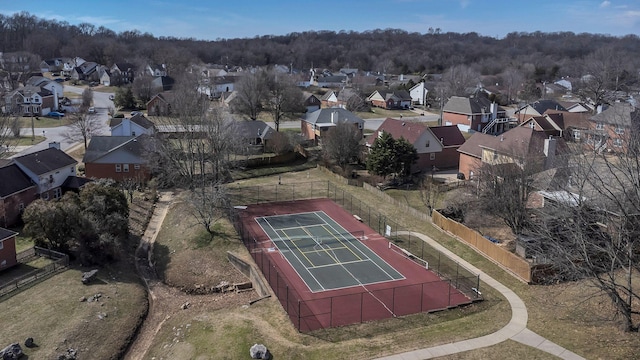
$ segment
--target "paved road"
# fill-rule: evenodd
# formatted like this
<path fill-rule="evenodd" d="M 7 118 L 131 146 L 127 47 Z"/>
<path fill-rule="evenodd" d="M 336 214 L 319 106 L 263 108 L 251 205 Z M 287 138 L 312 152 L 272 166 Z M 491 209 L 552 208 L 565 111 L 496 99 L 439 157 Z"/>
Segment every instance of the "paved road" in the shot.
<path fill-rule="evenodd" d="M 421 122 L 430 122 L 437 121 L 440 115 L 434 114 L 430 114 L 428 113 L 423 116 L 418 114 L 414 116 L 409 117 L 405 116 L 401 119 L 408 121 Z M 365 119 L 365 123 L 364 128 L 366 130 L 374 131 L 378 129 L 382 123 L 386 118 L 373 118 L 371 119 Z M 291 121 L 285 121 L 280 123 L 280 128 L 285 129 L 292 129 L 297 128 L 298 130 L 301 126 L 301 120 L 295 120 Z M 275 124 L 272 122 L 267 122 L 267 124 L 273 128 L 275 128 Z"/>
<path fill-rule="evenodd" d="M 584 358 L 546 339 L 526 328 L 528 320 L 528 313 L 524 302 L 511 290 L 499 282 L 453 253 L 428 236 L 419 233 L 402 231 L 398 234 L 408 234 L 419 238 L 473 272 L 479 274 L 483 282 L 497 290 L 506 298 L 512 308 L 512 317 L 508 324 L 494 333 L 476 338 L 431 347 L 393 355 L 378 360 L 412 360 L 427 359 L 459 353 L 495 345 L 510 339 L 535 348 L 566 360 L 584 360 Z"/>
<path fill-rule="evenodd" d="M 61 150 L 67 150 L 77 144 L 79 141 L 68 139 L 69 127 L 64 126 L 59 127 L 45 128 L 35 128 L 35 135 L 40 136 L 45 136 L 46 140 L 36 145 L 19 147 L 13 157 L 21 156 L 48 148 L 50 142 L 59 142 L 61 146 Z M 105 93 L 94 91 L 94 106 L 99 117 L 101 126 L 96 129 L 92 129 L 92 134 L 99 135 L 109 135 L 109 130 L 108 124 L 109 118 L 108 111 L 109 107 L 113 107 L 113 103 L 109 98 L 110 93 Z M 64 91 L 80 94 L 85 90 L 82 87 L 70 86 L 65 85 Z M 21 135 L 27 137 L 32 136 L 32 131 L 30 127 L 21 129 Z"/>

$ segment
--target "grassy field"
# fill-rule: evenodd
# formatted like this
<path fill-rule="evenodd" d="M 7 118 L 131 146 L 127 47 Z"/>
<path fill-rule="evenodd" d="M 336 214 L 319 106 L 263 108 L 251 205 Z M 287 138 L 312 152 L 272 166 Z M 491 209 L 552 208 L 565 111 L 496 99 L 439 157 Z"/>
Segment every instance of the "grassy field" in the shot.
<path fill-rule="evenodd" d="M 42 128 L 57 127 L 67 125 L 67 121 L 64 117 L 60 119 L 55 118 L 51 118 L 43 116 L 37 118 L 33 117 L 33 122 L 34 128 Z M 20 123 L 22 128 L 31 128 L 32 124 L 32 117 L 20 117 Z M 36 135 L 41 134 L 41 131 L 36 131 Z"/>
<path fill-rule="evenodd" d="M 188 348 L 193 358 L 205 354 L 212 356 L 206 349 L 200 349 L 198 343 L 204 339 L 220 344 L 228 342 L 227 349 L 233 349 L 227 358 L 240 358 L 250 343 L 262 341 L 271 348 L 279 359 L 314 358 L 366 358 L 489 334 L 506 324 L 510 316 L 509 306 L 499 295 L 480 285 L 487 301 L 466 308 L 428 315 L 420 315 L 369 324 L 357 325 L 307 334 L 298 334 L 282 313 L 280 306 L 271 299 L 253 306 L 223 313 L 195 315 L 189 319 L 177 319 L 166 329 L 181 328 L 197 322 L 199 327 L 192 327 L 184 335 L 181 349 Z M 600 359 L 626 359 L 635 357 L 640 346 L 637 334 L 621 332 L 609 305 L 609 300 L 594 290 L 587 281 L 547 286 L 532 286 L 524 284 L 462 243 L 441 232 L 429 223 L 398 214 L 395 208 L 362 189 L 344 185 L 350 193 L 391 217 L 402 221 L 407 226 L 430 236 L 466 260 L 470 262 L 513 290 L 522 298 L 527 306 L 529 315 L 528 327 L 537 333 L 587 358 Z M 510 340 L 491 347 L 446 357 L 452 359 L 519 358 L 527 359 L 549 359 L 554 357 Z M 281 181 L 295 183 L 326 178 L 320 171 L 308 170 L 303 172 L 282 174 Z M 278 175 L 267 178 L 242 180 L 237 182 L 238 186 L 247 186 L 278 182 Z M 170 331 L 166 330 L 164 342 L 159 338 L 155 348 L 167 345 Z M 218 343 L 219 337 L 210 335 L 228 333 L 236 335 Z"/>
<path fill-rule="evenodd" d="M 410 110 L 390 110 L 379 108 L 373 108 L 368 112 L 357 112 L 356 115 L 362 119 L 381 118 L 385 118 L 389 117 L 393 118 L 408 117 L 415 117 L 420 115 Z"/>
<path fill-rule="evenodd" d="M 52 359 L 57 357 L 68 349 L 77 349 L 79 358 L 104 359 L 115 358 L 127 343 L 144 314 L 147 306 L 145 289 L 140 285 L 133 269 L 128 268 L 114 267 L 99 270 L 97 281 L 88 286 L 81 283 L 81 273 L 89 269 L 73 268 L 47 279 L 0 302 L 0 338 L 5 346 L 13 342 L 23 343 L 26 338 L 32 337 L 37 347 L 29 348 L 22 347 L 29 359 Z M 90 300 L 95 296 L 99 296 L 98 301 L 81 301 L 82 297 Z"/>

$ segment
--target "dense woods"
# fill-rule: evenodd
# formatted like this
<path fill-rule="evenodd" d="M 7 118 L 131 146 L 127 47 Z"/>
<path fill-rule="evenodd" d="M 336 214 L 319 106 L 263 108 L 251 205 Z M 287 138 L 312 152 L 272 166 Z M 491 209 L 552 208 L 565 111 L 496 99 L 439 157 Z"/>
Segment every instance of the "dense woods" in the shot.
<path fill-rule="evenodd" d="M 25 51 L 39 55 L 42 59 L 77 56 L 106 65 L 121 61 L 136 63 L 143 61 L 167 64 L 169 69 L 184 69 L 187 64 L 201 62 L 225 65 L 254 66 L 282 64 L 298 69 L 317 67 L 334 69 L 345 67 L 392 73 L 441 73 L 452 66 L 466 64 L 482 75 L 499 74 L 509 68 L 518 69 L 537 82 L 554 80 L 562 76 L 582 76 L 586 59 L 601 48 L 623 60 L 626 69 L 639 69 L 640 59 L 636 55 L 640 49 L 640 38 L 635 35 L 616 37 L 605 35 L 566 32 L 546 33 L 511 33 L 500 39 L 472 33 L 460 33 L 433 31 L 423 34 L 396 29 L 379 29 L 361 32 L 347 31 L 307 31 L 278 36 L 266 35 L 254 38 L 205 40 L 159 37 L 133 30 L 117 33 L 107 28 L 86 23 L 75 25 L 62 21 L 40 19 L 26 12 L 0 16 L 0 52 Z"/>

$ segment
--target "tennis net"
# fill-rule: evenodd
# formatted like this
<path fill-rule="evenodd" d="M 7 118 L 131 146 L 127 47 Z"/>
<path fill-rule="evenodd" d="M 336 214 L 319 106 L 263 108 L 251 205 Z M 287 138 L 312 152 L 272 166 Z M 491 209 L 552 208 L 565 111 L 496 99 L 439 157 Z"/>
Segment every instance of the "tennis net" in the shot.
<path fill-rule="evenodd" d="M 389 246 L 388 244 L 389 249 L 400 254 L 409 259 L 428 270 L 429 269 L 429 265 L 427 261 L 413 254 L 407 250 L 391 242 L 389 242 Z"/>

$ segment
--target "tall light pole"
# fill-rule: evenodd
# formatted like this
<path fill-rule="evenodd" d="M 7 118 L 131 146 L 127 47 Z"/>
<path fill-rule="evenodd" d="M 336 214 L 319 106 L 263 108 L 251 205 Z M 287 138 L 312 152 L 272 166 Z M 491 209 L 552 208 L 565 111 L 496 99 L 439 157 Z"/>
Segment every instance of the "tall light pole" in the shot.
<path fill-rule="evenodd" d="M 31 90 L 27 90 L 26 92 L 25 90 L 25 94 L 28 98 L 28 107 L 31 118 L 32 141 L 32 143 L 35 139 L 35 132 L 34 115 L 34 111 L 33 107 L 32 96 L 33 94 Z"/>

